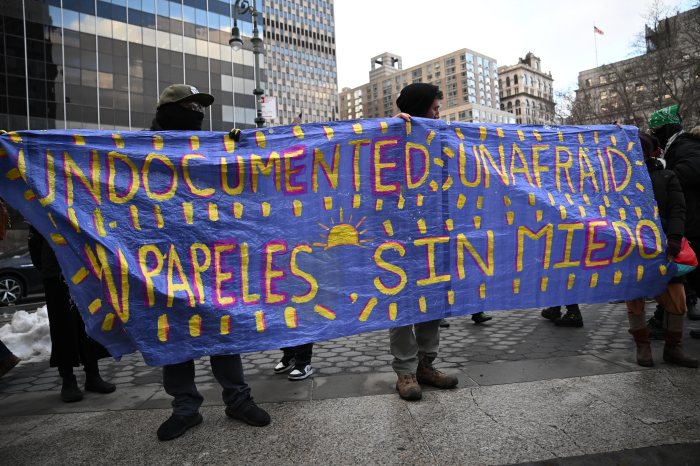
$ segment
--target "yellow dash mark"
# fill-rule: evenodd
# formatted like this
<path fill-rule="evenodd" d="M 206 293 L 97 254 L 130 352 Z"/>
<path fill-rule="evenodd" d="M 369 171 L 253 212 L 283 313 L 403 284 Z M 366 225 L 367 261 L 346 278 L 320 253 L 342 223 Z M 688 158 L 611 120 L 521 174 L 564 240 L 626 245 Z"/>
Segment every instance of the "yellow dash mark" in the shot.
<path fill-rule="evenodd" d="M 512 289 L 514 294 L 519 294 L 520 290 L 520 280 L 521 279 L 517 278 L 513 280 L 512 285 Z"/>
<path fill-rule="evenodd" d="M 640 207 L 635 207 L 634 210 L 636 215 L 640 220 L 642 217 L 642 211 Z"/>
<path fill-rule="evenodd" d="M 619 217 L 621 221 L 627 220 L 626 219 L 626 212 L 624 208 L 620 208 L 619 211 Z"/>
<path fill-rule="evenodd" d="M 334 137 L 334 132 L 333 128 L 328 126 L 324 126 L 324 131 L 326 136 L 329 141 Z"/>
<path fill-rule="evenodd" d="M 405 199 L 401 193 L 397 202 L 397 207 L 400 211 L 401 210 L 404 208 L 405 204 Z"/>
<path fill-rule="evenodd" d="M 579 133 L 578 136 L 578 140 L 580 145 L 584 144 L 584 142 L 583 137 L 581 133 Z"/>
<path fill-rule="evenodd" d="M 475 229 L 479 230 L 481 227 L 481 218 L 480 216 L 477 216 L 473 217 L 473 224 Z"/>
<path fill-rule="evenodd" d="M 167 314 L 163 314 L 158 317 L 157 333 L 159 341 L 164 342 L 168 341 L 169 331 L 169 327 Z"/>
<path fill-rule="evenodd" d="M 406 134 L 409 135 L 410 135 L 412 130 L 412 126 L 409 120 L 405 124 L 406 130 Z"/>
<path fill-rule="evenodd" d="M 590 280 L 589 285 L 590 288 L 594 288 L 597 286 L 598 280 L 598 273 L 593 273 L 591 276 Z"/>
<path fill-rule="evenodd" d="M 385 220 L 382 225 L 383 225 L 384 230 L 387 235 L 387 236 L 392 237 L 393 235 L 393 228 L 392 224 L 390 220 Z"/>
<path fill-rule="evenodd" d="M 189 320 L 189 332 L 191 337 L 197 337 L 201 336 L 201 330 L 202 320 L 200 315 L 194 314 Z"/>
<path fill-rule="evenodd" d="M 598 144 L 599 142 L 598 132 L 596 131 L 594 131 L 593 136 L 595 144 Z"/>
<path fill-rule="evenodd" d="M 559 142 L 563 142 L 564 140 L 563 133 L 560 131 L 558 131 L 558 138 Z"/>
<path fill-rule="evenodd" d="M 325 196 L 327 197 L 324 197 L 324 209 L 328 211 L 329 210 L 331 210 L 333 205 L 333 198 L 329 196 Z"/>
<path fill-rule="evenodd" d="M 224 136 L 224 143 L 225 149 L 227 153 L 231 153 L 235 151 L 235 141 L 230 137 L 229 133 L 225 133 Z"/>
<path fill-rule="evenodd" d="M 72 208 L 68 208 L 67 210 L 69 221 L 71 225 L 76 232 L 80 233 L 81 229 L 74 209 Z"/>
<path fill-rule="evenodd" d="M 262 202 L 261 205 L 261 213 L 263 217 L 268 217 L 270 213 L 270 203 L 266 202 Z"/>
<path fill-rule="evenodd" d="M 427 312 L 427 307 L 426 298 L 423 296 L 422 295 L 419 299 L 419 308 L 420 312 L 425 313 Z"/>
<path fill-rule="evenodd" d="M 455 128 L 455 132 L 457 136 L 460 140 L 464 140 L 465 138 L 461 130 L 461 128 L 457 127 Z"/>
<path fill-rule="evenodd" d="M 625 205 L 629 205 L 631 204 L 630 199 L 630 198 L 626 196 L 622 196 L 622 200 L 625 201 Z"/>
<path fill-rule="evenodd" d="M 431 130 L 428 135 L 426 139 L 427 144 L 430 145 L 433 140 L 435 136 L 435 131 Z"/>
<path fill-rule="evenodd" d="M 351 293 L 350 295 L 351 303 L 353 303 L 354 304 L 357 300 L 359 296 L 357 293 Z"/>
<path fill-rule="evenodd" d="M 659 271 L 662 276 L 665 276 L 667 273 L 667 267 L 665 265 L 661 264 L 660 266 L 659 264 Z"/>
<path fill-rule="evenodd" d="M 610 138 L 611 144 L 614 146 L 618 145 L 617 144 L 616 137 L 613 135 L 611 135 Z"/>
<path fill-rule="evenodd" d="M 27 190 L 24 192 L 24 196 L 25 200 L 30 201 L 35 199 L 36 197 L 33 191 L 31 190 Z"/>
<path fill-rule="evenodd" d="M 22 139 L 17 132 L 11 131 L 13 132 L 9 132 L 8 135 L 13 143 L 18 143 L 22 142 Z"/>
<path fill-rule="evenodd" d="M 537 222 L 541 222 L 543 217 L 543 211 L 541 210 L 537 210 L 536 213 L 536 220 Z"/>
<path fill-rule="evenodd" d="M 425 197 L 421 194 L 418 194 L 416 197 L 416 206 L 420 207 L 423 206 L 424 198 Z"/>
<path fill-rule="evenodd" d="M 579 212 L 580 217 L 585 218 L 586 216 L 586 212 L 583 206 L 578 206 Z"/>
<path fill-rule="evenodd" d="M 183 213 L 185 220 L 187 224 L 193 224 L 193 206 L 191 202 L 183 202 L 182 205 Z"/>
<path fill-rule="evenodd" d="M 616 270 L 614 274 L 613 281 L 614 285 L 618 285 L 620 283 L 622 275 L 622 273 L 620 270 Z"/>
<path fill-rule="evenodd" d="M 556 204 L 554 197 L 551 193 L 548 193 L 548 198 L 550 202 L 550 205 L 553 206 Z"/>
<path fill-rule="evenodd" d="M 482 126 L 479 129 L 480 137 L 481 141 L 486 140 L 487 136 L 487 131 L 486 127 Z"/>
<path fill-rule="evenodd" d="M 115 314 L 113 313 L 108 313 L 105 317 L 102 324 L 101 329 L 103 331 L 111 331 L 113 327 L 114 323 Z"/>
<path fill-rule="evenodd" d="M 449 174 L 448 176 L 443 184 L 442 189 L 443 191 L 447 191 L 453 184 L 453 179 Z"/>
<path fill-rule="evenodd" d="M 606 211 L 605 206 L 601 205 L 599 207 L 599 212 L 601 217 L 605 218 L 606 216 Z"/>
<path fill-rule="evenodd" d="M 57 233 L 52 233 L 50 236 L 53 242 L 57 245 L 66 245 L 67 243 L 64 237 L 61 235 Z"/>
<path fill-rule="evenodd" d="M 352 125 L 353 131 L 356 134 L 361 135 L 363 131 L 362 128 L 361 124 L 357 123 L 356 123 Z"/>
<path fill-rule="evenodd" d="M 534 206 L 535 204 L 535 194 L 533 193 L 529 193 L 528 196 L 528 201 L 530 206 Z"/>
<path fill-rule="evenodd" d="M 300 125 L 299 127 L 298 125 L 292 128 L 293 135 L 297 138 L 300 139 L 304 139 L 304 135 L 305 137 L 303 130 Z"/>
<path fill-rule="evenodd" d="M 566 199 L 569 204 L 570 205 L 574 205 L 574 203 L 570 195 L 571 194 L 566 193 L 565 196 Z"/>
<path fill-rule="evenodd" d="M 355 194 L 353 197 L 353 208 L 359 208 L 361 205 L 361 195 L 359 194 Z"/>
<path fill-rule="evenodd" d="M 636 187 L 640 192 L 644 192 L 645 191 L 644 186 L 640 183 L 636 183 Z"/>
<path fill-rule="evenodd" d="M 215 203 L 209 203 L 208 206 L 208 214 L 210 221 L 215 222 L 219 220 L 218 205 Z"/>
<path fill-rule="evenodd" d="M 426 224 L 424 218 L 423 220 L 422 218 L 417 221 L 417 226 L 421 234 L 425 234 L 427 230 Z"/>
<path fill-rule="evenodd" d="M 388 125 L 385 121 L 381 121 L 380 124 L 380 129 L 382 133 L 386 133 L 388 129 Z"/>
<path fill-rule="evenodd" d="M 560 216 L 562 220 L 565 220 L 567 216 L 567 212 L 566 209 L 563 205 L 560 205 L 559 208 L 560 212 Z"/>
<path fill-rule="evenodd" d="M 452 158 L 454 157 L 454 151 L 451 149 L 445 146 L 444 148 L 443 146 L 443 152 L 447 157 Z"/>
<path fill-rule="evenodd" d="M 85 141 L 83 136 L 81 135 L 77 135 L 77 134 L 73 136 L 73 141 L 75 145 L 85 145 Z"/>
<path fill-rule="evenodd" d="M 284 313 L 285 324 L 289 328 L 297 328 L 298 325 L 296 308 L 292 307 L 286 307 Z"/>
<path fill-rule="evenodd" d="M 436 157 L 433 159 L 433 163 L 438 166 L 443 167 L 444 165 L 444 161 L 440 158 Z"/>
<path fill-rule="evenodd" d="M 486 297 L 486 285 L 483 283 L 479 285 L 479 298 L 481 299 L 485 299 Z"/>
<path fill-rule="evenodd" d="M 483 205 L 483 196 L 478 196 L 477 199 L 476 205 L 477 209 L 482 209 Z"/>
<path fill-rule="evenodd" d="M 637 281 L 641 281 L 643 277 L 644 273 L 644 268 L 642 265 L 638 265 L 637 268 Z"/>
<path fill-rule="evenodd" d="M 375 202 L 375 211 L 378 211 L 376 212 L 382 211 L 383 207 L 383 200 L 381 199 L 377 199 Z"/>
<path fill-rule="evenodd" d="M 540 281 L 540 291 L 542 292 L 546 292 L 548 284 L 548 277 L 542 277 Z"/>
<path fill-rule="evenodd" d="M 659 214 L 659 210 L 657 205 L 655 205 L 654 208 L 654 217 L 655 219 L 658 218 Z"/>
<path fill-rule="evenodd" d="M 430 189 L 434 192 L 436 192 L 438 188 L 438 185 L 436 181 L 434 180 L 433 180 L 429 183 Z"/>
<path fill-rule="evenodd" d="M 220 322 L 220 334 L 222 335 L 226 335 L 230 334 L 231 322 L 230 315 L 226 315 L 221 317 Z"/>
<path fill-rule="evenodd" d="M 88 308 L 89 312 L 93 315 L 97 313 L 100 309 L 102 305 L 101 298 L 100 300 L 99 298 L 94 300 L 89 304 Z"/>
<path fill-rule="evenodd" d="M 525 138 L 524 134 L 522 130 L 518 129 L 517 132 L 518 137 L 520 141 L 524 141 L 525 139 Z"/>
<path fill-rule="evenodd" d="M 263 150 L 266 146 L 266 139 L 264 133 L 261 131 L 257 131 L 255 135 L 256 143 L 259 148 L 263 148 Z"/>
<path fill-rule="evenodd" d="M 190 140 L 189 141 L 191 150 L 195 151 L 199 149 L 200 145 L 198 136 L 190 136 Z"/>
<path fill-rule="evenodd" d="M 462 209 L 464 207 L 466 200 L 466 196 L 463 194 L 459 194 L 457 201 L 457 205 L 458 209 Z"/>
<path fill-rule="evenodd" d="M 450 218 L 448 218 L 445 222 L 445 230 L 450 231 L 451 231 L 454 229 L 453 220 Z"/>
<path fill-rule="evenodd" d="M 590 199 L 588 195 L 584 193 L 582 196 L 583 199 L 586 204 L 586 205 L 590 205 Z"/>
<path fill-rule="evenodd" d="M 117 227 L 117 222 L 115 221 L 110 221 L 109 223 L 109 227 L 112 229 L 116 229 Z"/>
<path fill-rule="evenodd" d="M 512 203 L 511 199 L 507 196 L 503 196 L 503 202 L 506 207 L 509 207 Z"/>
<path fill-rule="evenodd" d="M 104 220 L 100 210 L 96 208 L 93 213 L 93 219 L 95 228 L 100 237 L 106 237 L 106 233 L 104 225 Z"/>
<path fill-rule="evenodd" d="M 89 274 L 88 270 L 84 267 L 82 267 L 71 277 L 71 281 L 76 285 L 80 284 L 88 275 Z"/>
<path fill-rule="evenodd" d="M 265 331 L 266 327 L 264 313 L 261 309 L 255 312 L 255 314 L 256 328 L 257 332 L 261 333 Z"/>
<path fill-rule="evenodd" d="M 514 213 L 513 211 L 510 211 L 506 212 L 506 219 L 507 225 L 512 225 L 514 221 Z"/>
<path fill-rule="evenodd" d="M 54 228 L 57 228 L 57 225 L 51 213 L 48 213 L 47 215 Z"/>
<path fill-rule="evenodd" d="M 122 149 L 125 147 L 124 141 L 121 135 L 117 133 L 113 133 L 112 136 L 113 141 L 116 147 Z"/>
<path fill-rule="evenodd" d="M 233 206 L 233 214 L 236 219 L 240 219 L 242 217 L 243 211 L 243 205 L 240 203 L 234 203 Z"/>
<path fill-rule="evenodd" d="M 637 160 L 636 162 L 635 160 L 635 165 L 640 166 L 644 166 L 644 162 L 642 161 Z"/>
<path fill-rule="evenodd" d="M 397 303 L 393 302 L 389 304 L 388 311 L 388 316 L 391 321 L 395 321 L 397 316 Z"/>
<path fill-rule="evenodd" d="M 295 217 L 297 217 L 301 216 L 302 212 L 302 207 L 303 205 L 301 201 L 297 199 L 293 201 L 293 213 Z"/>
<path fill-rule="evenodd" d="M 314 307 L 314 311 L 318 313 L 320 315 L 330 320 L 335 320 L 336 316 L 335 312 L 317 303 Z"/>
<path fill-rule="evenodd" d="M 162 150 L 164 146 L 164 141 L 161 135 L 154 135 L 152 139 L 152 144 L 154 149 L 157 150 Z"/>
<path fill-rule="evenodd" d="M 164 227 L 164 223 L 160 207 L 159 205 L 154 205 L 154 214 L 157 228 L 161 229 Z"/>
<path fill-rule="evenodd" d="M 568 275 L 567 286 L 567 290 L 571 290 L 573 287 L 575 280 L 575 274 L 572 273 Z"/>
<path fill-rule="evenodd" d="M 534 130 L 532 133 L 535 139 L 539 142 L 542 140 L 542 137 L 538 131 Z"/>
<path fill-rule="evenodd" d="M 130 205 L 130 214 L 131 222 L 133 226 L 137 231 L 141 231 L 140 222 L 139 224 L 138 208 L 134 205 Z"/>
<path fill-rule="evenodd" d="M 363 308 L 358 318 L 358 320 L 363 321 L 363 322 L 367 320 L 372 311 L 376 305 L 378 301 L 377 298 L 372 297 L 366 304 Z"/>
<path fill-rule="evenodd" d="M 449 306 L 454 304 L 454 290 L 448 290 L 447 293 L 447 298 Z"/>
<path fill-rule="evenodd" d="M 499 127 L 496 131 L 498 136 L 498 137 L 503 138 L 505 136 L 504 133 L 503 129 Z"/>
<path fill-rule="evenodd" d="M 627 152 L 630 152 L 634 146 L 635 143 L 631 141 L 629 141 L 627 147 Z M 637 161 L 638 164 L 641 164 L 639 163 L 641 162 Z"/>
<path fill-rule="evenodd" d="M 21 175 L 18 169 L 14 168 L 12 168 L 6 173 L 6 177 L 11 181 L 15 181 L 21 177 Z"/>

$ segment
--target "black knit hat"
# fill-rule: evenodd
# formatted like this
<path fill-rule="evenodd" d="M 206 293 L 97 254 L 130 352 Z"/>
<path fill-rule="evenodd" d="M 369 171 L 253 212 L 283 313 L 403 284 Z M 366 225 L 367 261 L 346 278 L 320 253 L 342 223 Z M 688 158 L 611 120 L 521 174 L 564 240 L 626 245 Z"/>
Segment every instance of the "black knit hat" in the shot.
<path fill-rule="evenodd" d="M 416 117 L 424 117 L 427 113 L 436 98 L 441 99 L 443 94 L 438 87 L 434 85 L 426 83 L 413 83 L 403 88 L 397 98 L 396 103 L 400 111 Z"/>

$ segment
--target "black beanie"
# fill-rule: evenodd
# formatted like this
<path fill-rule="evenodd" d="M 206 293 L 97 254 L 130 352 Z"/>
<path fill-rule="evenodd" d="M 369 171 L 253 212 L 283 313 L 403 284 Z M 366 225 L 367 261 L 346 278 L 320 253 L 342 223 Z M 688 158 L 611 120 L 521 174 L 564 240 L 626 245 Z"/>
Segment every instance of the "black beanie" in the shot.
<path fill-rule="evenodd" d="M 434 85 L 426 83 L 413 83 L 403 88 L 397 98 L 396 103 L 400 111 L 416 117 L 424 117 L 427 113 L 436 98 L 442 98 L 442 93 L 438 87 Z"/>

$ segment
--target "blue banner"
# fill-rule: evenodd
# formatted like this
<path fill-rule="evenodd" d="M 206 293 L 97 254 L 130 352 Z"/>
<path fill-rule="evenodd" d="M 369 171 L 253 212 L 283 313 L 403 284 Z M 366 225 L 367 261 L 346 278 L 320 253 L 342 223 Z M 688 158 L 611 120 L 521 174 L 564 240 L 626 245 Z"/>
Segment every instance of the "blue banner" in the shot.
<path fill-rule="evenodd" d="M 673 271 L 664 253 L 665 241 L 635 128 L 610 126 L 574 127 L 501 126 L 454 123 L 416 118 L 409 123 L 396 118 L 245 130 L 237 143 L 224 133 L 196 132 L 22 131 L 0 136 L 0 196 L 16 208 L 51 242 L 89 333 L 116 357 L 139 350 L 150 365 L 170 364 L 200 356 L 264 350 L 474 312 L 627 299 L 660 294 Z"/>

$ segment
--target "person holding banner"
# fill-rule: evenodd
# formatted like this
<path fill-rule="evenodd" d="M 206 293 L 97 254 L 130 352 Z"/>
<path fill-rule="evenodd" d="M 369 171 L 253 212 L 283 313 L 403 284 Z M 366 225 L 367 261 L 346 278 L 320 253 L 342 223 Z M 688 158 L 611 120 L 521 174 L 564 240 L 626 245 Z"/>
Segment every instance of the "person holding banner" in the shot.
<path fill-rule="evenodd" d="M 443 373 L 433 367 L 433 362 L 437 356 L 439 345 L 440 319 L 390 329 L 390 347 L 393 357 L 392 366 L 398 377 L 396 388 L 401 398 L 405 400 L 413 401 L 422 399 L 422 391 L 419 383 L 445 389 L 454 388 L 458 383 L 457 377 Z M 413 83 L 403 88 L 396 101 L 400 112 L 397 116 L 409 122 L 411 116 L 435 119 L 439 118 L 440 103 L 443 97 L 442 91 L 435 85 L 424 83 Z"/>
<path fill-rule="evenodd" d="M 179 363 L 163 366 L 163 385 L 166 392 L 172 397 L 173 414 L 158 428 L 157 435 L 160 441 L 171 440 L 181 436 L 189 429 L 201 423 L 203 419 L 198 410 L 204 399 L 197 389 L 195 382 L 195 365 L 193 359 Z M 264 426 L 269 424 L 271 419 L 268 413 L 256 405 L 250 394 L 250 387 L 245 383 L 241 358 L 239 354 L 233 355 L 210 355 L 212 373 L 223 389 L 222 397 L 226 407 L 225 412 L 228 417 L 240 420 L 252 426 Z M 150 130 L 178 130 L 199 131 L 204 117 L 204 109 L 213 103 L 214 97 L 209 94 L 199 92 L 195 87 L 184 84 L 174 84 L 164 89 L 160 96 L 155 117 Z"/>
<path fill-rule="evenodd" d="M 658 205 L 662 226 L 667 238 L 666 254 L 670 257 L 676 257 L 681 250 L 685 219 L 686 205 L 680 183 L 673 171 L 665 169 L 661 161 L 651 155 L 654 150 L 655 142 L 653 137 L 642 133 L 640 140 L 652 183 L 653 193 Z M 665 333 L 665 344 L 663 354 L 664 361 L 684 367 L 698 368 L 698 361 L 683 352 L 682 345 L 684 315 L 687 309 L 682 277 L 673 277 L 662 294 L 655 298 L 665 311 L 664 325 Z M 646 324 L 644 297 L 626 301 L 630 331 L 636 344 L 636 360 L 639 365 L 647 367 L 654 365 L 650 344 L 650 331 Z"/>

